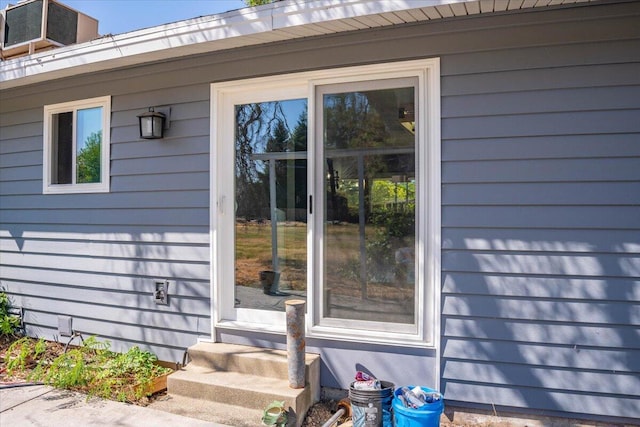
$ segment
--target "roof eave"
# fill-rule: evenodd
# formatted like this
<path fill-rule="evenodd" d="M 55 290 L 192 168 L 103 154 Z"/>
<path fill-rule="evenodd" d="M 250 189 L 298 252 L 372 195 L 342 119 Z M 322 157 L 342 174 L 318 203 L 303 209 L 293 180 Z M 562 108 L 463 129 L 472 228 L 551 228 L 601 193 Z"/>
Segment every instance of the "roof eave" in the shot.
<path fill-rule="evenodd" d="M 290 40 L 310 36 L 459 16 L 506 11 L 510 8 L 525 9 L 533 7 L 538 3 L 525 0 L 292 0 L 251 8 L 246 8 L 116 35 L 110 35 L 85 43 L 60 48 L 4 61 L 0 65 L 0 90 L 59 78 L 141 64 L 165 59 L 278 41 Z M 588 2 L 592 0 L 557 0 L 556 3 Z"/>

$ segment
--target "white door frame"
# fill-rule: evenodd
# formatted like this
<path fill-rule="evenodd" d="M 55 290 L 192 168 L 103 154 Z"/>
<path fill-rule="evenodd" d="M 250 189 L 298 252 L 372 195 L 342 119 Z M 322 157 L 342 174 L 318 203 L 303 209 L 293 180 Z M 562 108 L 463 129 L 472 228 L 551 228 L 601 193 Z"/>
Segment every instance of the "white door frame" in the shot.
<path fill-rule="evenodd" d="M 211 85 L 211 171 L 210 175 L 211 195 L 211 239 L 212 327 L 223 325 L 227 328 L 254 330 L 279 333 L 285 333 L 285 313 L 281 312 L 234 307 L 234 269 L 222 266 L 234 265 L 235 219 L 235 192 L 234 185 L 229 178 L 234 176 L 235 142 L 235 106 L 250 103 L 306 98 L 307 94 L 306 80 L 295 81 L 289 78 L 271 79 L 266 84 L 265 79 L 258 79 L 215 84 Z M 212 330 L 212 338 L 215 338 L 215 330 Z"/>
<path fill-rule="evenodd" d="M 228 262 L 233 263 L 233 250 L 229 262 L 223 251 L 233 239 L 233 227 L 223 227 L 225 215 L 233 215 L 234 197 L 224 186 L 228 185 L 229 162 L 221 162 L 218 155 L 234 148 L 233 126 L 227 125 L 233 121 L 233 105 L 238 103 L 308 98 L 308 128 L 309 178 L 314 177 L 315 123 L 315 87 L 319 85 L 341 83 L 346 81 L 383 79 L 391 77 L 420 76 L 419 100 L 422 112 L 419 120 L 420 145 L 426 171 L 423 197 L 426 205 L 421 214 L 426 215 L 421 232 L 422 241 L 420 248 L 424 285 L 419 294 L 424 313 L 419 333 L 412 336 L 376 334 L 373 338 L 369 334 L 324 327 L 314 323 L 315 314 L 314 287 L 314 249 L 313 215 L 309 215 L 308 242 L 308 294 L 307 336 L 311 337 L 436 349 L 436 376 L 439 382 L 440 360 L 441 241 L 440 148 L 440 64 L 439 58 L 333 69 L 212 84 L 211 89 L 210 163 L 211 285 L 211 338 L 216 340 L 216 327 L 284 333 L 284 319 L 280 326 L 258 325 L 236 310 L 235 314 L 227 310 L 234 305 L 228 293 L 224 293 L 224 285 L 229 283 L 228 271 L 232 269 L 222 267 Z M 318 190 L 310 183 L 309 194 L 316 202 L 313 192 Z M 268 315 L 267 324 L 273 321 L 272 315 Z"/>

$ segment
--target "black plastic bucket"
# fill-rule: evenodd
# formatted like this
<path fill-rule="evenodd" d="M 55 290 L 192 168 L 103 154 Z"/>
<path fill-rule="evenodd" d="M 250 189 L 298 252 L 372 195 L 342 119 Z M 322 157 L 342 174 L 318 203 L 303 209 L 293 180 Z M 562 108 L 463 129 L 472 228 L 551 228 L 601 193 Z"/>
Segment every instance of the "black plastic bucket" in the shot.
<path fill-rule="evenodd" d="M 393 427 L 392 407 L 392 403 L 394 391 L 394 384 L 386 381 L 380 381 L 381 385 L 381 390 L 355 390 L 352 382 L 349 391 L 349 397 L 351 402 L 352 412 L 353 427 Z"/>

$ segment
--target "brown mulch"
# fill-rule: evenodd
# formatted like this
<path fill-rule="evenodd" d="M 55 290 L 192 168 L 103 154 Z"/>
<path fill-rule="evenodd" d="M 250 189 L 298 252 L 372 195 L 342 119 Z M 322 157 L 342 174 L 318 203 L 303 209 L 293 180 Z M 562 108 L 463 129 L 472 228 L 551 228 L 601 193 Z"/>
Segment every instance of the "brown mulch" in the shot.
<path fill-rule="evenodd" d="M 29 360 L 25 366 L 25 369 L 18 369 L 10 374 L 7 372 L 5 358 L 8 350 L 12 343 L 21 337 L 0 336 L 0 385 L 29 382 L 28 377 L 32 369 L 36 367 L 38 360 Z M 64 345 L 58 342 L 46 341 L 46 350 L 39 358 L 49 361 L 52 361 L 64 352 Z"/>

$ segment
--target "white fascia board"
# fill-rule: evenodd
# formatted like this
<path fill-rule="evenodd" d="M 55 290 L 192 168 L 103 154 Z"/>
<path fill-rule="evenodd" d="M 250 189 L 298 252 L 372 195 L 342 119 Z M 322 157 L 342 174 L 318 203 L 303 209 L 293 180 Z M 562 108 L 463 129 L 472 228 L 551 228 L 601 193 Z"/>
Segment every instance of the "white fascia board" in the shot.
<path fill-rule="evenodd" d="M 109 35 L 89 42 L 65 47 L 5 61 L 0 64 L 0 89 L 21 85 L 22 78 L 32 82 L 88 72 L 104 70 L 162 59 L 228 48 L 229 44 L 246 46 L 261 43 L 261 40 L 249 36 L 271 32 L 271 13 L 267 11 L 241 11 L 195 19 L 113 36 Z M 233 39 L 243 37 L 242 43 L 228 43 Z"/>
<path fill-rule="evenodd" d="M 317 33 L 332 33 L 338 31 L 349 31 L 352 25 L 341 25 L 331 26 L 330 22 L 354 23 L 356 19 L 392 13 L 419 12 L 420 20 L 430 19 L 422 11 L 431 9 L 435 12 L 436 6 L 466 4 L 465 8 L 457 7 L 451 10 L 466 10 L 466 14 L 473 13 L 473 7 L 480 7 L 478 1 L 485 2 L 487 7 L 492 6 L 493 2 L 510 0 L 294 0 L 232 11 L 178 22 L 117 35 L 109 35 L 90 42 L 68 46 L 0 62 L 0 90 L 80 74 L 107 70 L 188 55 L 271 42 L 295 39 Z M 374 21 L 378 27 L 382 21 L 392 25 L 391 20 Z M 573 2 L 577 0 L 561 0 Z"/>
<path fill-rule="evenodd" d="M 417 9 L 450 4 L 470 2 L 467 0 L 342 0 L 313 0 L 299 3 L 305 7 L 302 14 L 297 3 L 288 3 L 282 4 L 274 3 L 273 24 L 274 29 L 284 28 L 293 26 L 304 25 L 375 15 L 412 9 Z"/>

